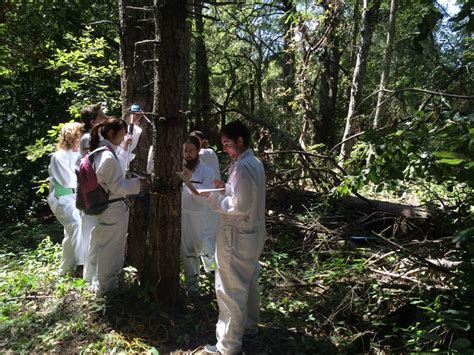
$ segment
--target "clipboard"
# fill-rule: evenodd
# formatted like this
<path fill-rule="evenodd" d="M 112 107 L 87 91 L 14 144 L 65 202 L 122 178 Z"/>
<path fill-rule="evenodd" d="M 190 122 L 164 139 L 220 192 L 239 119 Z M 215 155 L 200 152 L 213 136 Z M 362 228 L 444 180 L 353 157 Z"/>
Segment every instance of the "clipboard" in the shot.
<path fill-rule="evenodd" d="M 185 175 L 181 172 L 176 172 L 176 173 L 184 183 L 191 191 L 193 193 L 199 195 L 204 192 L 220 192 L 225 191 L 225 188 L 209 188 L 197 189 Z"/>

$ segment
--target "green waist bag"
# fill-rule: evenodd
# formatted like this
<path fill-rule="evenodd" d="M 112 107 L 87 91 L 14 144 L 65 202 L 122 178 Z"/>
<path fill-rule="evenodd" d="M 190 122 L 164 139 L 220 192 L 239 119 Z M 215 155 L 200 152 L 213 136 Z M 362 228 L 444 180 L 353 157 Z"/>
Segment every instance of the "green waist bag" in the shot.
<path fill-rule="evenodd" d="M 74 189 L 72 188 L 66 188 L 61 185 L 56 181 L 54 179 L 55 196 L 58 197 L 74 194 Z"/>

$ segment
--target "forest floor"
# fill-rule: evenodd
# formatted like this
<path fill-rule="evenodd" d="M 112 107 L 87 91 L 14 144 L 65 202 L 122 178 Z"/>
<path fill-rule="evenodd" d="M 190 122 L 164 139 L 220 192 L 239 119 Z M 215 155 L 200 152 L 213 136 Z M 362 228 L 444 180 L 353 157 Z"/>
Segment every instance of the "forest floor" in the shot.
<path fill-rule="evenodd" d="M 269 194 L 267 223 L 269 236 L 261 262 L 262 309 L 259 336 L 244 341 L 244 354 L 292 354 L 384 352 L 454 351 L 471 352 L 473 348 L 472 313 L 469 290 L 463 278 L 461 253 L 452 241 L 452 235 L 439 219 L 406 218 L 382 212 L 364 213 L 328 203 L 315 194 L 275 191 Z M 199 354 L 206 343 L 214 344 L 217 307 L 213 289 L 213 274 L 203 274 L 200 280 L 201 296 L 189 300 L 182 290 L 175 312 L 165 312 L 151 293 L 137 286 L 133 268 L 125 268 L 120 290 L 104 299 L 95 299 L 82 279 L 56 276 L 60 255 L 61 227 L 56 221 L 46 224 L 21 224 L 4 227 L 0 235 L 0 352 L 110 352 L 189 353 Z"/>

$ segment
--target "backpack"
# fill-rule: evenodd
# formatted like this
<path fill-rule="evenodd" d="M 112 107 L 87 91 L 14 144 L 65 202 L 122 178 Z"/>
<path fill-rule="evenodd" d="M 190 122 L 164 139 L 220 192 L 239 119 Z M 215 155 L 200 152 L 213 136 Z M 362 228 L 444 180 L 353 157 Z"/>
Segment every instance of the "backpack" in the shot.
<path fill-rule="evenodd" d="M 108 204 L 123 200 L 123 198 L 118 198 L 109 200 L 109 194 L 98 182 L 96 173 L 93 164 L 94 160 L 93 158 L 96 153 L 102 151 L 107 150 L 111 151 L 114 155 L 116 157 L 115 153 L 107 147 L 100 147 L 82 158 L 78 167 L 76 167 L 77 182 L 76 207 L 88 215 L 100 215 L 108 206 Z"/>

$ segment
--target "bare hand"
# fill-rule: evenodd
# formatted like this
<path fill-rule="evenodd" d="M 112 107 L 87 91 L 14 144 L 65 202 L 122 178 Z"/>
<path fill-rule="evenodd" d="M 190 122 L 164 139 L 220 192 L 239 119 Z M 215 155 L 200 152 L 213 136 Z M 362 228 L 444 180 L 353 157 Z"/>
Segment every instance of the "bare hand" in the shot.
<path fill-rule="evenodd" d="M 182 170 L 183 175 L 184 175 L 189 179 L 193 178 L 192 177 L 192 171 L 191 171 L 185 167 L 183 167 L 183 172 Z"/>
<path fill-rule="evenodd" d="M 131 137 L 127 135 L 124 140 L 124 144 L 123 147 L 124 151 L 128 151 L 129 146 L 133 143 L 131 142 L 133 141 Z"/>
<path fill-rule="evenodd" d="M 210 196 L 211 192 L 200 192 L 199 194 L 200 196 L 208 198 Z"/>
<path fill-rule="evenodd" d="M 218 179 L 214 180 L 213 179 L 213 183 L 216 188 L 225 188 L 225 182 L 221 180 L 216 180 Z"/>

